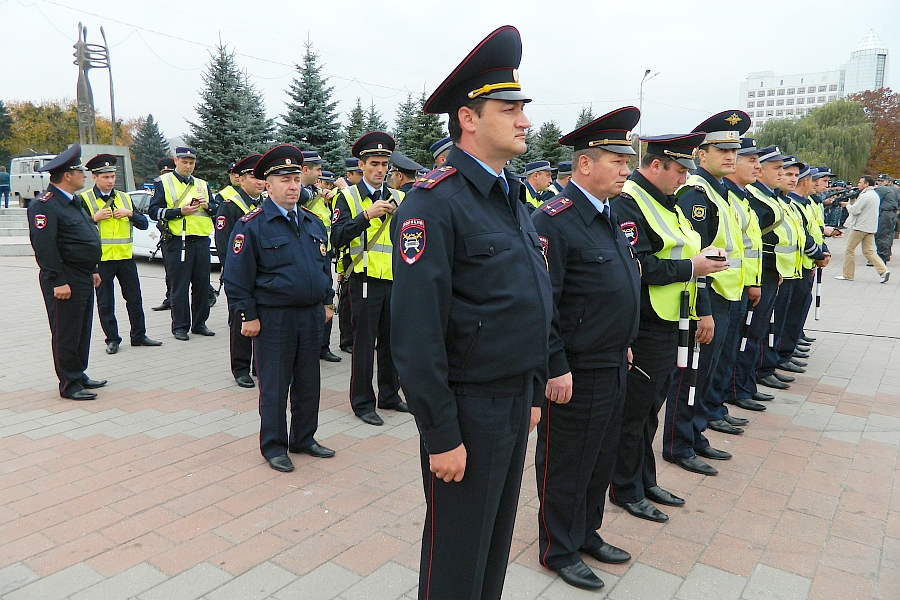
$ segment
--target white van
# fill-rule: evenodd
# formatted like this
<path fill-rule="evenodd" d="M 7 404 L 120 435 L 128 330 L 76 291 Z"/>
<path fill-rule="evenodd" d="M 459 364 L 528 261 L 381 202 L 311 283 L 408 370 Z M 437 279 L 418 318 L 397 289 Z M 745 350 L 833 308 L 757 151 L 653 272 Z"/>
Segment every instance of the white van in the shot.
<path fill-rule="evenodd" d="M 36 170 L 57 156 L 50 154 L 16 157 L 12 159 L 10 169 L 10 182 L 11 194 L 13 201 L 18 201 L 20 207 L 27 207 L 32 199 L 43 192 L 49 185 L 49 173 L 40 173 Z"/>

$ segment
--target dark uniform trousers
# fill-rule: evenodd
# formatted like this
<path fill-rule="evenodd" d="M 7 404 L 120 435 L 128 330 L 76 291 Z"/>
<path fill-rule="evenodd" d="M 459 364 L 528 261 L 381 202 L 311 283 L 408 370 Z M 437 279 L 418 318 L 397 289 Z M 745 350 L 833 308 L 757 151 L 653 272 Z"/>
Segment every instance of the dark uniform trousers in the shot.
<path fill-rule="evenodd" d="M 789 362 L 803 332 L 803 328 L 812 302 L 812 292 L 814 281 L 814 269 L 804 269 L 802 278 L 794 280 L 784 315 L 784 323 L 780 339 L 776 338 L 776 345 L 778 349 L 778 363 Z"/>
<path fill-rule="evenodd" d="M 770 318 L 774 307 L 778 287 L 777 278 L 772 281 L 763 281 L 760 292 L 760 299 L 754 310 L 747 337 L 747 342 L 743 353 L 739 349 L 735 360 L 731 379 L 726 391 L 726 397 L 729 402 L 741 399 L 750 399 L 757 390 L 756 380 L 757 376 L 757 369 L 761 366 L 763 354 L 768 345 L 768 335 Z"/>
<path fill-rule="evenodd" d="M 229 310 L 228 317 L 228 321 L 230 332 L 230 357 L 231 371 L 234 378 L 250 374 L 253 351 L 253 339 L 240 334 L 243 322 L 236 313 L 236 311 Z"/>
<path fill-rule="evenodd" d="M 253 347 L 259 383 L 260 447 L 262 455 L 268 459 L 286 454 L 289 448 L 294 450 L 312 445 L 317 427 L 320 392 L 320 377 L 319 354 L 324 321 L 324 307 L 320 304 L 305 308 L 279 308 L 259 306 L 260 334 L 253 339 Z M 289 432 L 285 416 L 289 395 L 291 420 Z"/>
<path fill-rule="evenodd" d="M 555 570 L 581 562 L 579 550 L 599 548 L 603 541 L 595 532 L 601 527 L 605 504 L 605 496 L 614 468 L 621 426 L 626 386 L 626 363 L 624 355 L 620 366 L 592 369 L 572 369 L 573 393 L 570 402 L 558 405 L 545 398 L 538 434 L 535 459 L 538 494 L 541 500 L 539 519 L 540 560 L 543 565 Z"/>
<path fill-rule="evenodd" d="M 210 257 L 208 236 L 187 236 L 185 244 L 185 259 L 181 262 L 181 236 L 175 236 L 168 242 L 165 256 L 171 284 L 171 293 L 170 298 L 172 318 L 172 332 L 187 332 L 204 326 L 209 315 Z"/>
<path fill-rule="evenodd" d="M 638 336 L 631 346 L 633 362 L 650 376 L 649 380 L 633 368 L 628 372 L 626 393 L 621 430 L 614 470 L 610 486 L 610 497 L 618 503 L 636 503 L 645 497 L 645 488 L 656 486 L 656 464 L 652 446 L 659 424 L 659 413 L 670 388 L 677 361 L 677 328 L 656 328 L 642 323 Z"/>
<path fill-rule="evenodd" d="M 342 348 L 352 348 L 354 341 L 354 337 L 352 321 L 352 314 L 349 287 L 349 282 L 343 284 L 339 298 L 338 305 L 339 345 Z"/>
<path fill-rule="evenodd" d="M 897 213 L 893 210 L 881 210 L 879 213 L 878 227 L 875 238 L 876 247 L 877 253 L 884 263 L 889 262 L 892 254 L 892 246 L 894 238 L 894 228 L 897 221 Z"/>
<path fill-rule="evenodd" d="M 673 373 L 673 380 L 667 396 L 662 453 L 665 459 L 689 458 L 695 456 L 695 449 L 709 447 L 709 442 L 702 433 L 706 428 L 708 417 L 708 407 L 706 403 L 713 373 L 717 368 L 727 334 L 729 309 L 729 302 L 712 289 L 708 289 L 711 310 L 715 323 L 715 329 L 712 341 L 708 344 L 700 344 L 700 353 L 697 378 L 697 384 L 693 406 L 687 405 L 691 378 L 690 362 L 689 368 L 681 369 L 676 367 Z M 697 322 L 692 320 L 690 325 L 691 343 L 693 343 Z"/>
<path fill-rule="evenodd" d="M 324 326 L 322 344 L 320 351 L 320 355 L 324 355 L 325 353 L 330 351 L 330 340 L 333 328 L 334 319 L 330 319 Z M 332 255 L 330 251 L 328 252 L 327 259 L 331 265 L 332 263 Z M 332 271 L 332 277 L 333 275 L 333 269 Z"/>
<path fill-rule="evenodd" d="M 115 301 L 114 278 L 118 279 L 125 302 L 130 324 L 130 341 L 141 340 L 146 334 L 145 318 L 142 305 L 142 299 L 137 266 L 133 259 L 123 260 L 101 261 L 97 267 L 102 281 L 96 291 L 99 317 L 107 342 L 121 342 L 115 312 Z"/>
<path fill-rule="evenodd" d="M 708 410 L 708 421 L 721 420 L 728 411 L 724 404 L 730 398 L 728 389 L 732 382 L 734 366 L 736 361 L 746 317 L 748 297 L 747 288 L 743 289 L 741 300 L 737 301 L 727 301 L 728 307 L 727 329 L 717 367 L 713 373 L 706 402 Z M 716 323 L 716 330 L 720 325 L 717 318 Z"/>
<path fill-rule="evenodd" d="M 374 360 L 377 352 L 378 372 L 378 385 L 377 404 L 378 408 L 390 408 L 395 406 L 402 400 L 399 396 L 399 380 L 390 351 L 390 305 L 392 281 L 373 278 L 368 279 L 367 298 L 362 299 L 362 284 L 363 278 L 359 273 L 350 278 L 350 298 L 354 336 L 350 397 L 352 410 L 357 416 L 374 412 L 376 407 L 376 395 L 372 386 L 375 365 Z"/>
<path fill-rule="evenodd" d="M 93 303 L 94 293 L 92 272 L 64 266 L 65 279 L 71 289 L 71 297 L 65 301 L 54 298 L 53 284 L 41 278 L 40 285 L 48 315 L 55 370 L 59 380 L 60 395 L 66 397 L 83 389 L 84 372 L 87 368 L 93 315 Z"/>
<path fill-rule="evenodd" d="M 466 467 L 462 481 L 446 483 L 430 472 L 429 454 L 423 443 L 419 446 L 426 501 L 426 514 L 422 543 L 419 600 L 499 600 L 504 583 L 516 515 L 525 459 L 533 391 L 533 373 L 526 373 L 517 386 L 522 393 L 510 396 L 500 389 L 492 390 L 489 383 L 454 386 L 457 414 L 462 440 L 467 452 Z"/>

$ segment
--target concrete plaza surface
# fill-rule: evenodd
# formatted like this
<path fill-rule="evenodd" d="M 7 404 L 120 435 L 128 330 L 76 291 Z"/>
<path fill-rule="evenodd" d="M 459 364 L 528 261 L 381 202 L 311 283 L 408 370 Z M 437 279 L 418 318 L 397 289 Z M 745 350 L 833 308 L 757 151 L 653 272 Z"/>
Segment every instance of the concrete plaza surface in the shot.
<path fill-rule="evenodd" d="M 416 429 L 411 416 L 384 411 L 385 427 L 367 426 L 351 415 L 348 404 L 349 354 L 338 364 L 323 363 L 319 441 L 338 451 L 332 460 L 293 455 L 296 471 L 284 475 L 268 468 L 258 452 L 257 391 L 238 388 L 229 374 L 225 298 L 212 309 L 209 325 L 217 336 L 178 342 L 169 333 L 169 314 L 149 311 L 164 297 L 163 269 L 159 263 L 139 262 L 150 337 L 164 341 L 162 348 L 128 346 L 124 303 L 117 299 L 120 328 L 127 340 L 117 355 L 107 356 L 96 317 L 89 375 L 111 381 L 92 403 L 59 399 L 50 354 L 49 332 L 33 258 L 1 258 L 0 263 L 3 368 L 0 374 L 0 597 L 10 600 L 99 599 L 414 599 L 424 510 Z M 856 282 L 837 282 L 844 242 L 834 241 L 837 262 L 826 270 L 822 321 L 808 321 L 808 333 L 816 337 L 807 372 L 761 413 L 731 410 L 752 422 L 740 437 L 707 432 L 715 447 L 734 452 L 734 460 L 717 463 L 719 477 L 694 475 L 659 460 L 661 486 L 687 498 L 683 508 L 662 507 L 671 519 L 666 525 L 641 521 L 609 505 L 601 535 L 634 555 L 630 563 L 616 567 L 585 559 L 607 584 L 597 593 L 572 589 L 538 564 L 536 492 L 531 441 L 504 598 L 569 599 L 589 598 L 632 599 L 900 598 L 900 467 L 897 463 L 900 425 L 900 275 L 884 286 L 860 256 Z"/>

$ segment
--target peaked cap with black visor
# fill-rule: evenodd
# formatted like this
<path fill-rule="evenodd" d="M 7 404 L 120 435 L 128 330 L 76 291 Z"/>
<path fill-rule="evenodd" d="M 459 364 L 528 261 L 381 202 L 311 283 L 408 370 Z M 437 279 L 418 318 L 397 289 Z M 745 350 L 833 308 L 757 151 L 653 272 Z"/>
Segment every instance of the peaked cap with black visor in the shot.
<path fill-rule="evenodd" d="M 693 159 L 694 150 L 702 143 L 706 136 L 705 132 L 695 132 L 687 134 L 673 134 L 645 137 L 641 141 L 647 143 L 646 154 L 669 157 L 682 166 L 688 169 L 697 169 Z"/>
<path fill-rule="evenodd" d="M 294 146 L 285 144 L 274 147 L 260 157 L 253 170 L 254 176 L 258 179 L 264 179 L 271 175 L 275 176 L 301 173 L 304 160 L 302 152 Z"/>
<path fill-rule="evenodd" d="M 462 106 L 478 98 L 482 98 L 516 102 L 530 102 L 531 98 L 522 92 L 517 70 L 521 62 L 522 50 L 521 36 L 514 26 L 506 25 L 495 30 L 480 42 L 440 85 L 431 95 L 423 107 L 424 112 L 433 114 L 454 113 Z"/>
<path fill-rule="evenodd" d="M 748 114 L 739 110 L 729 110 L 714 115 L 695 127 L 692 132 L 706 132 L 706 137 L 699 146 L 711 145 L 721 149 L 732 149 L 737 150 L 741 148 L 741 138 L 751 126 L 751 120 Z"/>
<path fill-rule="evenodd" d="M 640 112 L 638 108 L 631 106 L 627 106 L 615 110 L 599 117 L 557 140 L 560 145 L 572 146 L 577 151 L 592 148 L 599 148 L 618 154 L 636 154 L 632 146 L 632 131 L 640 119 Z"/>

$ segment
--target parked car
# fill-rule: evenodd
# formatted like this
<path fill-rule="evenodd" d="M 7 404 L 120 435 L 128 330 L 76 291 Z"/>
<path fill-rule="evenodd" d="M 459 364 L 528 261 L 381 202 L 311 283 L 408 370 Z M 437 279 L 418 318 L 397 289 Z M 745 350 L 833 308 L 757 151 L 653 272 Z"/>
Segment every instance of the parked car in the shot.
<path fill-rule="evenodd" d="M 151 259 L 162 259 L 162 254 L 157 248 L 161 235 L 156 222 L 148 216 L 149 225 L 147 230 L 133 229 L 133 256 L 138 257 L 147 257 Z M 142 189 L 129 192 L 136 209 L 147 215 L 150 202 L 153 196 L 153 190 Z M 218 264 L 219 260 L 216 252 L 214 232 L 209 235 L 211 241 L 210 245 L 211 263 Z"/>

